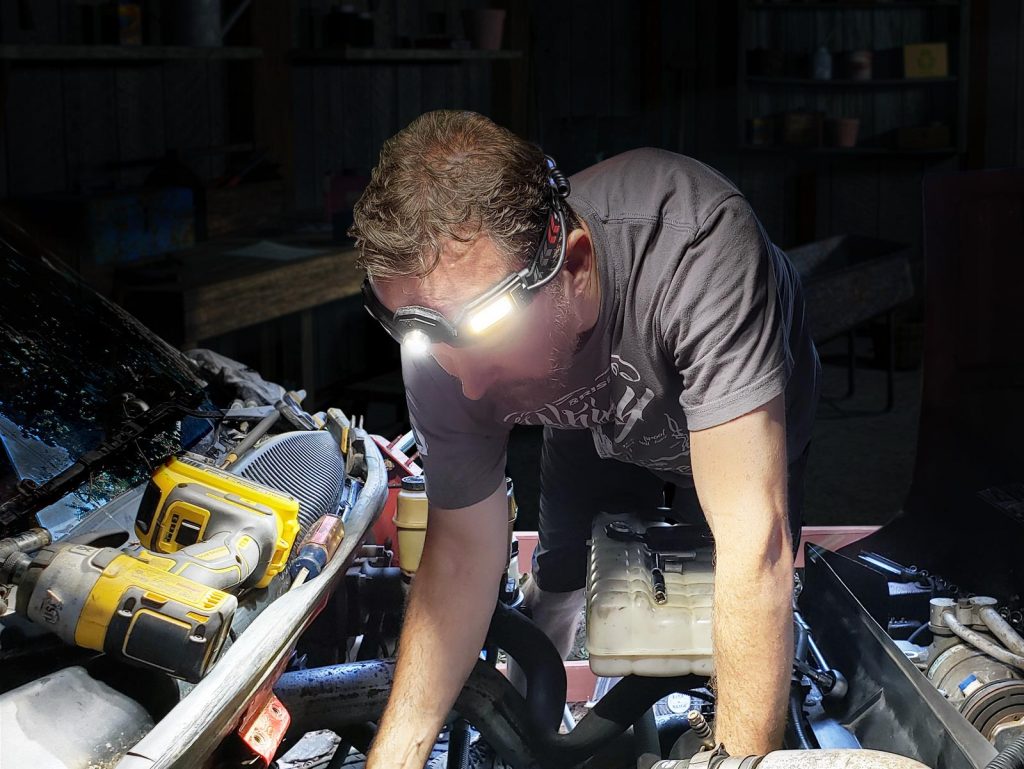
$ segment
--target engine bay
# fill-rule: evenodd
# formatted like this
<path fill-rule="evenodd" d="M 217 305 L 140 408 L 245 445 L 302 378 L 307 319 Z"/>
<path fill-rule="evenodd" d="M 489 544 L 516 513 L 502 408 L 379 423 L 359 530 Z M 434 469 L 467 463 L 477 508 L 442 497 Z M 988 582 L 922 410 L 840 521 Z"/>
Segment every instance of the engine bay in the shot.
<path fill-rule="evenodd" d="M 4 265 L 23 296 L 22 329 L 4 326 L 6 355 L 32 374 L 29 386 L 6 382 L 0 488 L 0 765 L 41 769 L 294 766 L 287 757 L 310 734 L 334 735 L 318 766 L 361 766 L 391 689 L 405 604 L 427 533 L 427 500 L 411 434 L 385 439 L 336 407 L 310 414 L 301 392 L 289 392 L 209 350 L 180 355 L 57 266 L 18 257 Z M 762 756 L 731 756 L 714 739 L 716 709 L 711 625 L 714 590 L 713 540 L 705 527 L 671 521 L 662 508 L 643 516 L 600 510 L 592 531 L 586 603 L 588 652 L 598 684 L 586 708 L 567 713 L 567 670 L 553 644 L 524 611 L 525 564 L 519 564 L 514 489 L 508 482 L 509 559 L 484 647 L 435 746 L 430 769 L 553 769 L 847 767 L 978 769 L 1024 745 L 1024 613 L 1018 551 L 1024 497 L 1011 469 L 971 474 L 947 500 L 913 495 L 906 514 L 866 540 L 835 552 L 811 545 L 794 592 L 794 654 L 784 749 Z M 55 341 L 38 333 L 44 311 L 59 319 Z M 524 685 L 517 687 L 504 672 L 510 659 L 523 671 Z M 969 516 L 975 549 L 967 551 L 961 529 Z"/>
<path fill-rule="evenodd" d="M 334 754 L 365 755 L 389 693 L 405 601 L 416 572 L 426 528 L 426 500 L 408 435 L 392 441 L 368 434 L 338 409 L 308 415 L 294 392 L 273 405 L 235 404 L 207 440 L 156 465 L 145 483 L 92 511 L 55 543 L 45 527 L 28 528 L 0 542 L 0 573 L 7 610 L 0 623 L 5 760 L 48 766 L 170 766 L 185 758 L 208 766 L 272 765 L 309 733 L 335 733 Z M 566 716 L 566 672 L 552 644 L 522 611 L 524 579 L 511 529 L 516 505 L 509 482 L 510 560 L 485 648 L 439 741 L 433 766 L 592 767 L 890 766 L 959 769 L 982 766 L 1024 732 L 1023 616 L 1017 600 L 976 594 L 940 575 L 866 549 L 842 555 L 809 545 L 806 566 L 794 589 L 795 650 L 785 749 L 765 756 L 729 756 L 714 740 L 715 706 L 711 628 L 714 587 L 713 541 L 707 527 L 675 523 L 654 509 L 650 517 L 604 513 L 594 519 L 586 603 L 586 644 L 599 687 L 577 724 Z M 518 691 L 495 667 L 511 658 L 526 674 L 525 692 Z M 310 588 L 321 588 L 300 610 L 286 604 Z M 233 697 L 224 698 L 225 680 L 232 680 Z M 294 612 L 283 626 L 273 615 Z M 270 639 L 267 627 L 286 632 Z"/>

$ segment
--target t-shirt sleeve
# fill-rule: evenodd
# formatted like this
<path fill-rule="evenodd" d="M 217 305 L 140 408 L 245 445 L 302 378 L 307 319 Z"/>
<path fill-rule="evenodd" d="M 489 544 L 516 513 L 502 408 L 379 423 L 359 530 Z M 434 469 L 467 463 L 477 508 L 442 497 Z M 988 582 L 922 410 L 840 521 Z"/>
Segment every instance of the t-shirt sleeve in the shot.
<path fill-rule="evenodd" d="M 431 358 L 411 358 L 403 353 L 402 367 L 410 418 L 423 465 L 427 496 L 431 504 L 446 509 L 458 509 L 477 503 L 495 491 L 504 480 L 505 474 L 508 428 L 490 419 L 482 402 L 471 401 L 463 395 L 458 380 L 448 374 Z"/>
<path fill-rule="evenodd" d="M 772 247 L 746 200 L 738 194 L 726 198 L 708 215 L 682 253 L 679 264 L 665 287 L 659 317 L 667 355 L 671 356 L 684 381 L 680 403 L 690 430 L 700 430 L 722 424 L 756 409 L 784 391 L 789 372 L 783 314 L 779 305 Z"/>

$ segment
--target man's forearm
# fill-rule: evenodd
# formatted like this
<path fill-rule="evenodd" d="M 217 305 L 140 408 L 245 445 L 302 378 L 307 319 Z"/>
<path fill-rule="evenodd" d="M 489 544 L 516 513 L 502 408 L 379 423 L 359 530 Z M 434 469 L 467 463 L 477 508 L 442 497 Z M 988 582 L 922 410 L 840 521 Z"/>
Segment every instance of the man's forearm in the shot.
<path fill-rule="evenodd" d="M 716 573 L 714 619 L 714 637 L 716 680 L 716 738 L 733 755 L 763 754 L 780 747 L 784 727 L 792 664 L 792 560 L 789 555 L 787 538 L 786 549 L 769 555 L 768 563 L 737 555 L 719 559 Z"/>
<path fill-rule="evenodd" d="M 385 711 L 366 769 L 421 769 L 438 735 L 441 726 L 479 654 L 496 601 L 499 573 L 494 567 L 472 566 L 444 556 L 428 547 L 415 579 L 402 630 L 392 696 Z"/>

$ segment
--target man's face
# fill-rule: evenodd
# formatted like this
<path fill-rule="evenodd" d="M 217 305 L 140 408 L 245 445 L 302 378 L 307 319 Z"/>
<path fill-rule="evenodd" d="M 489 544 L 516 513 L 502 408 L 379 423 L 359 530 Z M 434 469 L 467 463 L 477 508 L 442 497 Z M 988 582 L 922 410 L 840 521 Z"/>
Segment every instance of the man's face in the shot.
<path fill-rule="evenodd" d="M 579 337 L 579 318 L 564 277 L 562 273 L 538 292 L 531 303 L 473 344 L 465 347 L 454 347 L 444 344 L 431 344 L 430 354 L 446 372 L 459 379 L 466 397 L 475 400 L 486 397 L 501 409 L 511 412 L 537 409 L 552 400 L 564 390 L 568 370 Z M 439 311 L 450 320 L 468 303 L 512 272 L 507 260 L 497 250 L 488 237 L 484 236 L 470 243 L 447 242 L 443 248 L 440 262 L 435 270 L 423 278 L 401 278 L 373 281 L 374 291 L 391 312 L 401 306 L 418 305 Z"/>

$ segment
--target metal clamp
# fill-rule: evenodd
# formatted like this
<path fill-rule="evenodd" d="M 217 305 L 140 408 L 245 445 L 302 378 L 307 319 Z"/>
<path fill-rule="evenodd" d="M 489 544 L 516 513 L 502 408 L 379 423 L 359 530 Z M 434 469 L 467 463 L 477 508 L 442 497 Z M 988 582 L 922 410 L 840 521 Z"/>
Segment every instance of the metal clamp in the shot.
<path fill-rule="evenodd" d="M 761 761 L 764 756 L 729 756 L 722 744 L 718 744 L 714 749 L 700 751 L 688 760 L 665 760 L 654 763 L 651 769 L 754 769 Z"/>

